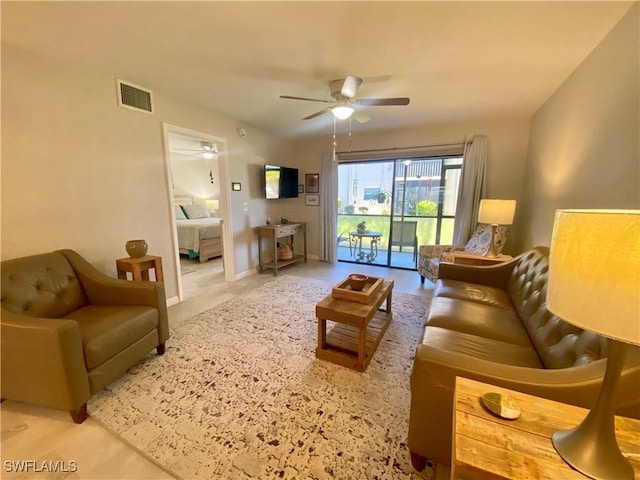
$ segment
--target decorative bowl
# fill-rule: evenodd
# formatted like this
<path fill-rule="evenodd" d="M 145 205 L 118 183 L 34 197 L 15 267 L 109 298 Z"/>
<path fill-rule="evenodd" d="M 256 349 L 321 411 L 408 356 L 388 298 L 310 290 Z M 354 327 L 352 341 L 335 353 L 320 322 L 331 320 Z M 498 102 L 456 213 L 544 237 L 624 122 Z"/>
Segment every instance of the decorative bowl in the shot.
<path fill-rule="evenodd" d="M 137 258 L 142 257 L 146 255 L 148 246 L 145 240 L 140 239 L 138 240 L 131 240 L 127 241 L 125 247 L 127 252 L 131 258 Z"/>
<path fill-rule="evenodd" d="M 348 277 L 349 281 L 349 285 L 352 290 L 359 291 L 363 289 L 367 282 L 368 278 L 366 275 L 356 274 L 350 274 Z"/>

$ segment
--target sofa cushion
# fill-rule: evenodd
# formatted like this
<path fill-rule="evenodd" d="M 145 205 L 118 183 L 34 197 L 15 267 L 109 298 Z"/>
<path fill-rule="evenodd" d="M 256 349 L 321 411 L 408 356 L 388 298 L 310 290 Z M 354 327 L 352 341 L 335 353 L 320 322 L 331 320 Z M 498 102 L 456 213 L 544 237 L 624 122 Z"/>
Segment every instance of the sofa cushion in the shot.
<path fill-rule="evenodd" d="M 446 297 L 475 302 L 509 310 L 513 310 L 513 305 L 507 293 L 502 289 L 490 286 L 474 284 L 469 282 L 447 279 L 442 279 L 437 281 L 434 293 L 434 297 Z"/>
<path fill-rule="evenodd" d="M 2 295 L 2 308 L 16 314 L 34 317 L 59 318 L 85 305 L 87 301 L 85 293 L 74 270 L 64 255 L 55 252 L 2 261 L 1 283 Z"/>
<path fill-rule="evenodd" d="M 443 328 L 498 341 L 531 348 L 532 344 L 526 331 L 514 311 L 475 302 L 443 297 L 435 297 L 432 301 L 426 326 L 431 326 Z"/>
<path fill-rule="evenodd" d="M 78 323 L 83 344 L 86 366 L 89 371 L 113 357 L 117 352 L 121 352 L 151 331 L 157 328 L 158 322 L 158 312 L 155 308 L 146 306 L 111 306 L 89 305 L 70 314 L 65 317 L 77 321 Z"/>
<path fill-rule="evenodd" d="M 428 326 L 424 329 L 421 344 L 435 348 L 442 351 L 454 352 L 458 354 L 468 355 L 473 358 L 515 366 L 534 368 L 543 368 L 542 363 L 532 346 L 525 346 L 477 336 L 444 328 Z"/>

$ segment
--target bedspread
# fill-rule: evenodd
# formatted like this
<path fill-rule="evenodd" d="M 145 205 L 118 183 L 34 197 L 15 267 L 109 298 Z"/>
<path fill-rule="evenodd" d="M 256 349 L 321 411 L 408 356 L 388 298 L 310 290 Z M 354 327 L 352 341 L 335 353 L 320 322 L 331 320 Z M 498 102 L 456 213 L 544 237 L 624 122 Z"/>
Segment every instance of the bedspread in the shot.
<path fill-rule="evenodd" d="M 220 237 L 222 234 L 221 229 L 220 218 L 199 218 L 201 219 L 176 220 L 179 249 L 190 250 L 199 253 L 199 248 L 200 240 Z"/>

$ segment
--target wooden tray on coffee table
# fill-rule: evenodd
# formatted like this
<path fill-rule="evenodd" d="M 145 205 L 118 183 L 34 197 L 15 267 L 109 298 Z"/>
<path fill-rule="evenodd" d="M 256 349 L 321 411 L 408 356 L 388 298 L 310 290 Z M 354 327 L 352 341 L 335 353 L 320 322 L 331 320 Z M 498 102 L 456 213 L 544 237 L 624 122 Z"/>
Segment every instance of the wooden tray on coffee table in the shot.
<path fill-rule="evenodd" d="M 357 291 L 350 288 L 348 277 L 343 280 L 332 288 L 331 297 L 352 301 L 364 304 L 369 304 L 374 295 L 379 291 L 383 283 L 383 278 L 369 276 L 365 285 L 361 291 Z"/>

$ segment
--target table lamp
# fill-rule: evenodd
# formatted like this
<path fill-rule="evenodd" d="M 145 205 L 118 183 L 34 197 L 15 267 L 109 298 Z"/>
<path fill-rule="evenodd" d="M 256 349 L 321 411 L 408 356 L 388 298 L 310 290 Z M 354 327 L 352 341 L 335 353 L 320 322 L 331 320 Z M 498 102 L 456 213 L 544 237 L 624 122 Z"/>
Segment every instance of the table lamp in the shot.
<path fill-rule="evenodd" d="M 209 199 L 211 200 L 206 200 L 205 202 L 208 208 L 212 214 L 215 214 L 219 207 L 219 200 L 215 199 Z"/>
<path fill-rule="evenodd" d="M 575 428 L 555 432 L 552 437 L 553 445 L 564 461 L 580 472 L 592 478 L 630 479 L 634 477 L 633 469 L 620 451 L 615 435 L 615 391 L 629 348 L 629 344 L 640 345 L 640 210 L 557 210 L 550 249 L 547 309 L 559 317 L 582 329 L 594 332 L 608 338 L 606 371 L 597 399 L 582 423 Z"/>
<path fill-rule="evenodd" d="M 496 228 L 500 225 L 512 225 L 516 206 L 516 200 L 486 199 L 482 199 L 480 203 L 478 218 L 479 223 L 491 225 L 491 238 L 489 250 L 483 255 L 487 257 L 498 257 L 495 247 Z"/>

